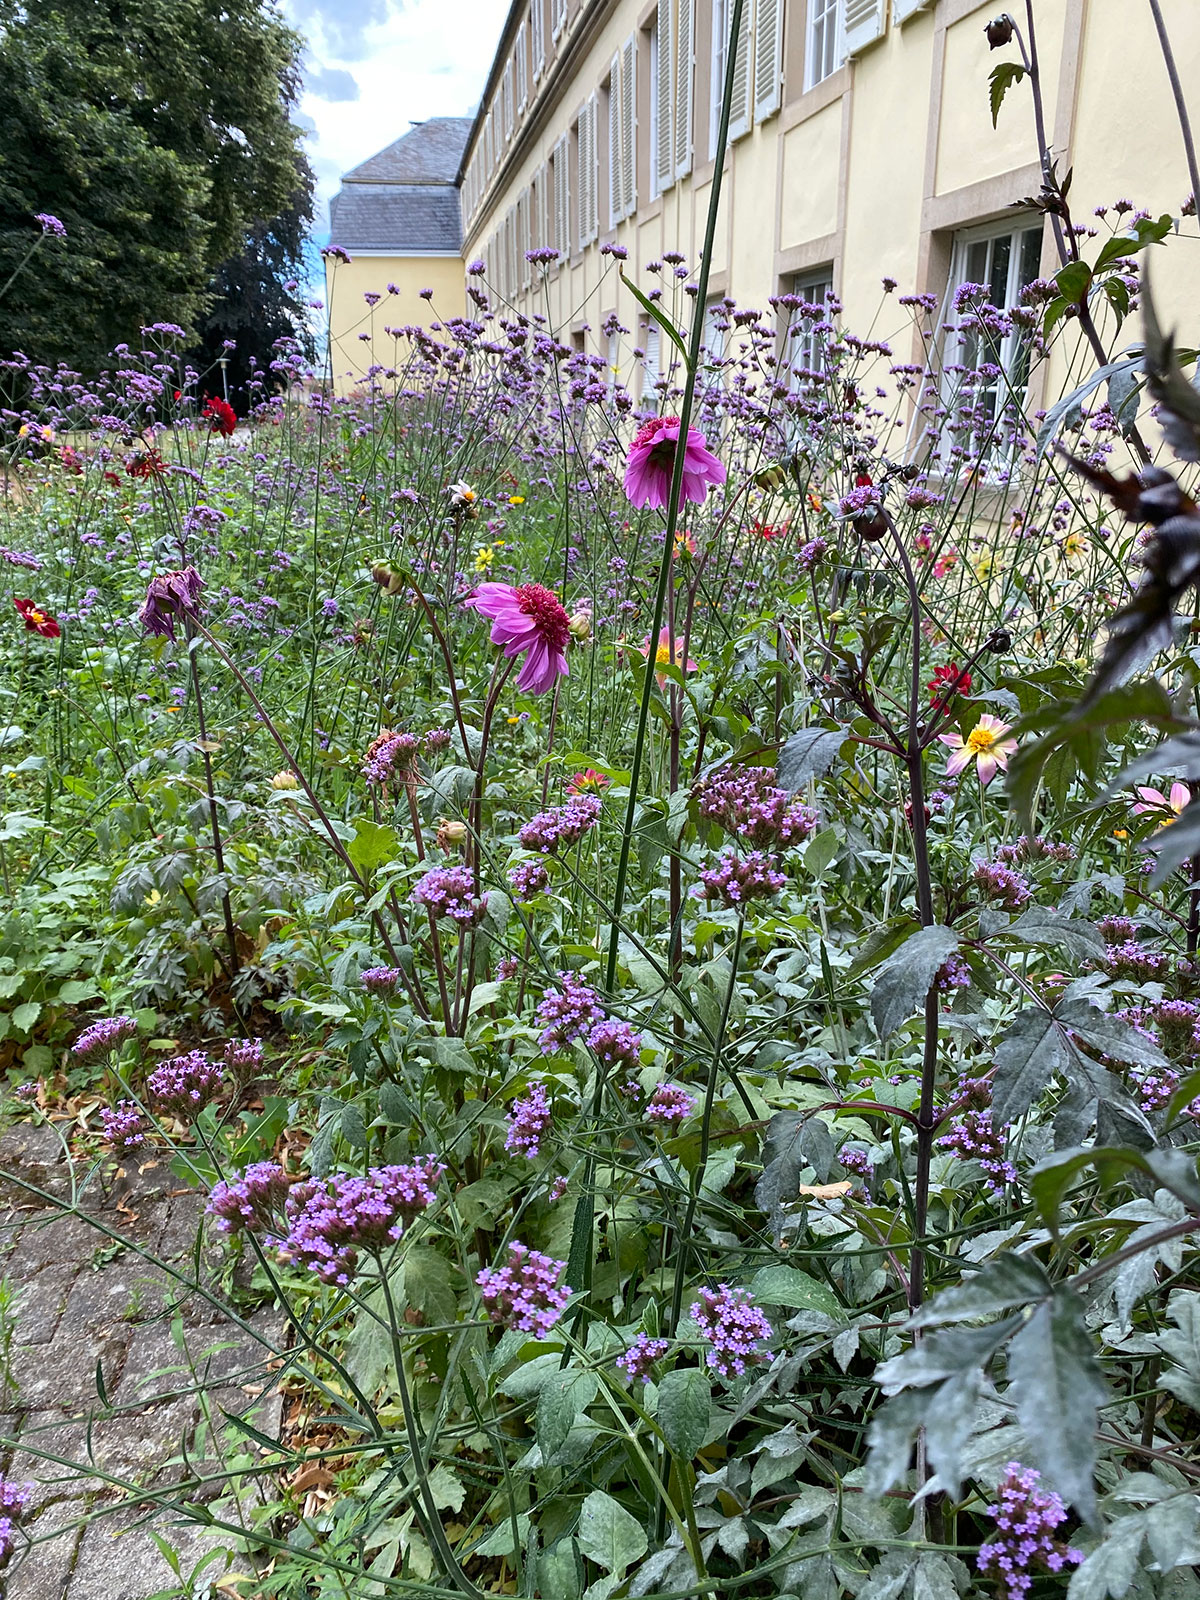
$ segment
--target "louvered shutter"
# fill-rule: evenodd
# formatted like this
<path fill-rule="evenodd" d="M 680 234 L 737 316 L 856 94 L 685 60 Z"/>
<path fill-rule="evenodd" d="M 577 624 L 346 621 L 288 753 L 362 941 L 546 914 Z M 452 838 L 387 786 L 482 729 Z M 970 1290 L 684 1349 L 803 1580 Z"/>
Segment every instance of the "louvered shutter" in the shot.
<path fill-rule="evenodd" d="M 529 12 L 529 25 L 532 71 L 534 81 L 539 77 L 544 65 L 545 52 L 544 37 L 544 10 L 545 0 L 531 0 Z"/>
<path fill-rule="evenodd" d="M 643 361 L 643 372 L 641 398 L 643 406 L 657 403 L 657 397 L 654 387 L 661 375 L 661 330 L 656 323 L 652 322 L 647 325 L 645 337 L 645 353 Z"/>
<path fill-rule="evenodd" d="M 751 46 L 753 11 L 753 0 L 744 0 L 736 44 L 728 136 L 731 142 L 748 132 L 751 124 Z M 732 19 L 732 4 L 729 12 Z"/>
<path fill-rule="evenodd" d="M 933 0 L 892 0 L 892 17 L 894 22 L 898 24 L 921 11 L 928 9 Z"/>
<path fill-rule="evenodd" d="M 780 89 L 783 6 L 780 0 L 757 0 L 754 39 L 754 115 L 757 122 L 778 111 L 780 103 Z"/>
<path fill-rule="evenodd" d="M 581 249 L 592 243 L 598 234 L 597 157 L 597 99 L 593 94 L 582 107 L 578 121 L 578 150 L 579 172 L 578 188 L 579 240 Z"/>
<path fill-rule="evenodd" d="M 568 158 L 568 140 L 564 135 L 555 146 L 554 165 L 554 246 L 564 260 L 570 256 Z"/>
<path fill-rule="evenodd" d="M 651 85 L 655 99 L 656 126 L 655 149 L 651 155 L 655 165 L 656 188 L 660 193 L 672 185 L 674 178 L 674 149 L 673 126 L 674 92 L 672 65 L 674 53 L 673 0 L 657 0 L 655 67 L 655 82 Z"/>
<path fill-rule="evenodd" d="M 519 195 L 517 203 L 517 252 L 521 286 L 526 289 L 530 287 L 532 279 L 532 268 L 528 258 L 528 252 L 532 249 L 530 213 L 531 209 L 531 191 L 527 188 Z"/>
<path fill-rule="evenodd" d="M 609 199 L 609 222 L 612 227 L 622 216 L 621 189 L 621 118 L 620 114 L 621 98 L 621 61 L 618 55 L 613 58 L 610 71 L 609 108 L 609 147 L 608 156 L 610 192 Z"/>
<path fill-rule="evenodd" d="M 524 110 L 528 97 L 528 46 L 526 25 L 523 21 L 518 28 L 515 42 L 516 106 L 518 114 Z"/>
<path fill-rule="evenodd" d="M 676 19 L 676 55 L 674 135 L 674 177 L 680 180 L 690 172 L 692 160 L 694 41 L 694 0 L 678 0 Z"/>
<path fill-rule="evenodd" d="M 567 11 L 567 0 L 549 0 L 553 8 L 552 21 L 553 36 L 557 38 L 565 23 Z"/>
<path fill-rule="evenodd" d="M 630 215 L 636 207 L 636 37 L 630 37 L 621 50 L 621 198 L 623 215 Z"/>
<path fill-rule="evenodd" d="M 845 43 L 847 56 L 853 56 L 883 36 L 886 17 L 886 0 L 846 0 L 845 19 Z"/>

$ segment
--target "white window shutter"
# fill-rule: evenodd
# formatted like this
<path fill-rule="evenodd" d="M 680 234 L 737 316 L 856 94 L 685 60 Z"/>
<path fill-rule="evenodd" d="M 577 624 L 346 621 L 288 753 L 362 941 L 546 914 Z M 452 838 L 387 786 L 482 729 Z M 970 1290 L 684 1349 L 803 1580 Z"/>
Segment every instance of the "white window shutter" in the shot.
<path fill-rule="evenodd" d="M 529 18 L 533 79 L 537 79 L 543 70 L 545 59 L 544 9 L 546 0 L 531 0 Z"/>
<path fill-rule="evenodd" d="M 565 23 L 567 8 L 567 0 L 550 0 L 552 7 L 552 30 L 553 36 L 556 40 Z"/>
<path fill-rule="evenodd" d="M 655 77 L 651 90 L 655 97 L 656 121 L 656 147 L 652 154 L 658 193 L 670 187 L 674 179 L 674 149 L 673 126 L 674 88 L 672 68 L 674 56 L 674 0 L 657 0 L 656 26 Z"/>
<path fill-rule="evenodd" d="M 906 20 L 910 17 L 930 7 L 932 0 L 892 0 L 892 14 L 893 22 L 898 24 Z"/>
<path fill-rule="evenodd" d="M 883 36 L 886 23 L 886 0 L 846 0 L 845 25 L 845 43 L 847 56 L 855 55 Z"/>
<path fill-rule="evenodd" d="M 610 72 L 609 107 L 609 176 L 610 184 L 609 207 L 609 222 L 612 227 L 622 216 L 621 193 L 621 59 L 617 54 L 612 61 Z"/>
<path fill-rule="evenodd" d="M 530 286 L 532 279 L 532 268 L 528 258 L 528 252 L 532 249 L 531 236 L 531 191 L 527 188 L 519 195 L 517 203 L 517 250 L 521 287 L 527 290 Z"/>
<path fill-rule="evenodd" d="M 621 191 L 622 215 L 630 215 L 636 209 L 636 37 L 630 37 L 622 47 L 621 74 Z"/>
<path fill-rule="evenodd" d="M 643 406 L 657 403 L 657 398 L 654 387 L 661 375 L 661 331 L 657 323 L 651 322 L 646 326 L 641 397 Z"/>
<path fill-rule="evenodd" d="M 728 136 L 731 142 L 748 132 L 751 124 L 751 52 L 753 0 L 744 0 L 736 45 Z M 732 5 L 729 12 L 732 18 Z"/>
<path fill-rule="evenodd" d="M 558 142 L 555 149 L 554 170 L 554 245 L 563 260 L 569 259 L 571 251 L 569 224 L 569 180 L 568 165 L 569 139 L 564 135 Z"/>
<path fill-rule="evenodd" d="M 754 35 L 754 114 L 757 122 L 775 113 L 780 105 L 783 5 L 780 0 L 757 0 L 757 12 Z"/>
<path fill-rule="evenodd" d="M 515 46 L 516 92 L 516 108 L 518 114 L 524 110 L 528 97 L 528 44 L 526 23 L 522 22 L 518 27 Z"/>
<path fill-rule="evenodd" d="M 678 0 L 676 19 L 676 45 L 674 144 L 674 175 L 677 180 L 685 177 L 691 170 L 693 133 L 694 0 Z"/>
<path fill-rule="evenodd" d="M 579 247 L 584 249 L 595 240 L 598 232 L 596 192 L 596 101 L 593 95 L 583 104 L 578 117 L 578 213 Z"/>

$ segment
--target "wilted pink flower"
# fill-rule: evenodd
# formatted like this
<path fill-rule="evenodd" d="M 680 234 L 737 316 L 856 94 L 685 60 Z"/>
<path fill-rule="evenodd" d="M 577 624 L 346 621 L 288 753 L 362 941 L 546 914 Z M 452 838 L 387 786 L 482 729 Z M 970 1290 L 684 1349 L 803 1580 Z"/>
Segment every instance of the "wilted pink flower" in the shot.
<path fill-rule="evenodd" d="M 462 604 L 492 619 L 491 643 L 504 646 L 505 655 L 510 658 L 524 654 L 526 658 L 517 679 L 517 687 L 535 694 L 544 693 L 569 672 L 566 649 L 570 634 L 568 614 L 556 596 L 541 584 L 532 583 L 516 587 L 500 583 L 483 583 Z"/>
<path fill-rule="evenodd" d="M 1168 795 L 1153 787 L 1137 786 L 1140 803 L 1133 806 L 1133 814 L 1157 813 L 1160 817 L 1160 827 L 1171 825 L 1187 805 L 1192 796 L 1188 784 L 1177 781 L 1171 785 Z"/>
<path fill-rule="evenodd" d="M 986 786 L 1000 769 L 1007 770 L 1008 757 L 1017 749 L 1017 740 L 1005 737 L 1009 731 L 1009 726 L 995 716 L 985 713 L 965 740 L 959 732 L 938 735 L 941 742 L 953 748 L 954 752 L 947 763 L 946 772 L 949 777 L 962 773 L 972 759 L 976 760 L 980 782 Z"/>
<path fill-rule="evenodd" d="M 676 417 L 657 417 L 642 425 L 630 447 L 624 483 L 626 495 L 634 506 L 665 509 L 668 500 L 681 421 Z M 688 427 L 685 446 L 683 475 L 680 491 L 680 507 L 685 501 L 704 502 L 710 485 L 724 483 L 727 472 L 718 458 L 708 450 L 703 434 L 696 428 Z"/>

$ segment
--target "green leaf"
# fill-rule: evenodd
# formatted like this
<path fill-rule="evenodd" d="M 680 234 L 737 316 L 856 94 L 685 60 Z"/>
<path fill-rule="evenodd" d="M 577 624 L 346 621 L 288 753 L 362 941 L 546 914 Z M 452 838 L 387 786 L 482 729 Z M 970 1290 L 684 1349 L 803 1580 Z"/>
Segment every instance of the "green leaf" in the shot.
<path fill-rule="evenodd" d="M 551 1465 L 564 1445 L 579 1416 L 594 1399 L 597 1389 L 597 1380 L 594 1373 L 568 1367 L 558 1372 L 543 1385 L 539 1394 L 536 1416 L 536 1432 L 544 1464 Z"/>
<path fill-rule="evenodd" d="M 690 367 L 689 352 L 680 333 L 659 306 L 653 302 L 621 271 L 620 276 L 622 284 L 629 290 L 651 319 L 667 334 L 678 350 L 684 361 L 685 371 Z"/>
<path fill-rule="evenodd" d="M 1008 1371 L 1018 1417 L 1036 1462 L 1050 1483 L 1090 1522 L 1095 1518 L 1094 1466 L 1097 1413 L 1107 1396 L 1090 1337 L 1084 1326 L 1082 1301 L 1068 1288 L 1059 1288 L 1052 1302 L 1041 1305 L 1009 1345 Z"/>
<path fill-rule="evenodd" d="M 31 1029 L 38 1019 L 43 1009 L 40 1002 L 32 1001 L 27 1001 L 14 1009 L 11 1014 L 13 1026 L 19 1030 L 25 1032 Z"/>
<path fill-rule="evenodd" d="M 366 1149 L 368 1142 L 368 1134 L 362 1113 L 358 1106 L 348 1102 L 342 1109 L 340 1123 L 341 1135 L 355 1149 Z"/>
<path fill-rule="evenodd" d="M 913 1441 L 927 1414 L 934 1390 L 908 1389 L 889 1399 L 874 1411 L 868 1430 L 869 1455 L 865 1464 L 864 1481 L 868 1493 L 879 1498 L 903 1480 L 908 1468 Z"/>
<path fill-rule="evenodd" d="M 956 1285 L 942 1291 L 910 1319 L 909 1327 L 934 1327 L 962 1319 L 980 1317 L 1014 1309 L 1044 1298 L 1051 1293 L 1051 1284 L 1044 1270 L 1034 1257 L 1006 1251 Z"/>
<path fill-rule="evenodd" d="M 696 1368 L 683 1368 L 668 1373 L 659 1385 L 656 1416 L 672 1453 L 689 1462 L 706 1440 L 711 1420 L 711 1386 L 703 1370 Z"/>
<path fill-rule="evenodd" d="M 814 878 L 820 878 L 836 856 L 840 841 L 837 828 L 831 825 L 822 829 L 812 837 L 804 851 L 804 863 L 806 870 L 812 874 Z"/>
<path fill-rule="evenodd" d="M 845 976 L 849 979 L 856 978 L 880 963 L 895 951 L 919 926 L 915 919 L 906 915 L 873 931 L 862 945 L 846 970 Z"/>
<path fill-rule="evenodd" d="M 971 1367 L 941 1383 L 933 1393 L 925 1415 L 925 1439 L 930 1462 L 948 1493 L 957 1500 L 961 1483 L 963 1454 L 973 1429 L 984 1376 L 982 1367 Z"/>
<path fill-rule="evenodd" d="M 989 100 L 994 129 L 998 123 L 998 116 L 1005 96 L 1009 88 L 1023 79 L 1025 75 L 1025 68 L 1017 62 L 1004 61 L 996 65 L 989 74 Z"/>
<path fill-rule="evenodd" d="M 56 998 L 59 1003 L 74 1005 L 99 993 L 99 988 L 95 981 L 90 979 L 74 979 L 66 982 L 59 988 Z"/>
<path fill-rule="evenodd" d="M 580 1600 L 583 1588 L 583 1568 L 578 1545 L 574 1539 L 560 1539 L 557 1543 L 539 1555 L 537 1562 L 538 1588 L 543 1600 Z"/>
<path fill-rule="evenodd" d="M 1137 1572 L 1144 1531 L 1143 1517 L 1139 1514 L 1125 1517 L 1112 1524 L 1107 1538 L 1072 1575 L 1067 1594 L 1069 1600 L 1120 1600 L 1127 1592 Z"/>
<path fill-rule="evenodd" d="M 1172 1394 L 1195 1412 L 1200 1413 L 1200 1295 L 1194 1291 L 1176 1289 L 1170 1294 L 1166 1313 L 1176 1327 L 1163 1330 L 1154 1337 L 1159 1347 L 1172 1364 L 1164 1367 L 1159 1380 L 1159 1387 Z"/>
<path fill-rule="evenodd" d="M 1061 1032 L 1052 1014 L 1040 1008 L 1031 1007 L 1019 1013 L 994 1052 L 994 1067 L 992 1114 L 996 1125 L 1013 1121 L 1022 1115 L 1064 1066 L 1065 1048 Z"/>
<path fill-rule="evenodd" d="M 1068 301 L 1079 302 L 1083 300 L 1092 281 L 1092 270 L 1085 261 L 1078 260 L 1069 262 L 1058 270 L 1055 276 L 1060 292 Z"/>
<path fill-rule="evenodd" d="M 832 766 L 846 738 L 845 730 L 828 730 L 818 727 L 809 727 L 792 734 L 784 743 L 779 752 L 777 783 L 789 794 L 795 793 L 813 778 L 820 776 Z"/>
<path fill-rule="evenodd" d="M 1099 1010 L 1081 998 L 1060 1003 L 1055 1009 L 1054 1016 L 1062 1024 L 1105 1055 L 1131 1065 L 1158 1070 L 1166 1067 L 1168 1063 L 1161 1050 L 1128 1022 Z"/>
<path fill-rule="evenodd" d="M 879 970 L 870 1000 L 872 1016 L 880 1038 L 885 1040 L 923 1005 L 937 971 L 958 947 L 959 937 L 955 930 L 937 924 L 922 928 L 902 944 Z"/>
<path fill-rule="evenodd" d="M 398 851 L 398 837 L 394 828 L 378 824 L 369 817 L 363 816 L 353 819 L 354 836 L 345 847 L 350 860 L 361 874 L 368 876 L 381 866 L 396 859 Z"/>
<path fill-rule="evenodd" d="M 647 1535 L 639 1521 L 607 1493 L 595 1489 L 584 1500 L 580 1513 L 578 1540 L 581 1551 L 609 1573 L 623 1573 L 632 1562 L 640 1559 L 648 1549 Z"/>
<path fill-rule="evenodd" d="M 786 1266 L 772 1266 L 761 1269 L 751 1281 L 750 1290 L 755 1299 L 764 1304 L 793 1309 L 817 1310 L 829 1316 L 845 1319 L 845 1312 L 836 1295 L 824 1284 L 797 1269 Z"/>

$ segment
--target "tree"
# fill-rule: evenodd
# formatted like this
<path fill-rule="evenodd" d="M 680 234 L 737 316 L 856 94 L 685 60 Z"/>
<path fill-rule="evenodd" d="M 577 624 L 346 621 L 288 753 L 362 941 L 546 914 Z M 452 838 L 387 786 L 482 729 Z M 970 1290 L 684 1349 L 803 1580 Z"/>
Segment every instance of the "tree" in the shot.
<path fill-rule="evenodd" d="M 112 346 L 155 320 L 194 325 L 203 314 L 217 270 L 241 251 L 255 226 L 299 206 L 302 217 L 313 181 L 289 113 L 298 91 L 301 41 L 266 0 L 0 0 L 0 284 L 6 280 L 29 248 L 40 211 L 62 218 L 68 240 L 39 250 L 32 271 L 21 272 L 0 305 L 0 353 L 21 349 L 38 360 L 62 359 L 85 369 L 98 365 Z"/>

